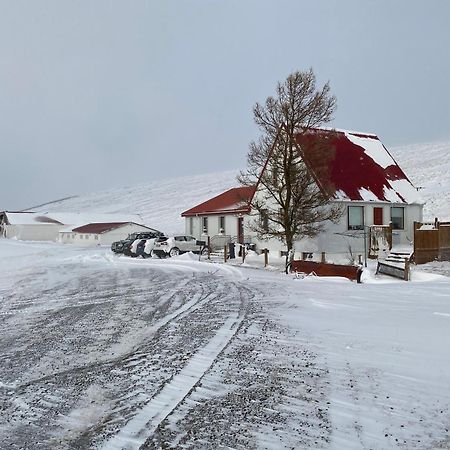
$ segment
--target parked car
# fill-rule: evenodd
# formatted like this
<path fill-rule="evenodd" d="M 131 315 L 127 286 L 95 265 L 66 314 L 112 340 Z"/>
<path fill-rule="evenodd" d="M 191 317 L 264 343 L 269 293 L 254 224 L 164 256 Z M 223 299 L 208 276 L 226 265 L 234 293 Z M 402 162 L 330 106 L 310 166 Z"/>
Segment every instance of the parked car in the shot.
<path fill-rule="evenodd" d="M 157 238 L 154 238 L 150 239 L 143 239 L 141 240 L 137 243 L 135 252 L 136 256 L 141 256 L 144 258 L 148 258 L 152 256 L 152 251 L 154 247 L 154 244 Z"/>
<path fill-rule="evenodd" d="M 115 253 L 121 253 L 130 254 L 130 248 L 134 241 L 138 239 L 149 239 L 156 238 L 163 235 L 163 233 L 157 230 L 153 230 L 148 232 L 139 232 L 131 233 L 126 239 L 118 241 L 112 243 L 111 250 Z"/>
<path fill-rule="evenodd" d="M 176 256 L 183 253 L 189 252 L 198 253 L 196 254 L 208 252 L 204 241 L 198 241 L 195 237 L 187 235 L 179 235 L 171 237 L 160 237 L 155 241 L 152 253 L 159 257 Z"/>

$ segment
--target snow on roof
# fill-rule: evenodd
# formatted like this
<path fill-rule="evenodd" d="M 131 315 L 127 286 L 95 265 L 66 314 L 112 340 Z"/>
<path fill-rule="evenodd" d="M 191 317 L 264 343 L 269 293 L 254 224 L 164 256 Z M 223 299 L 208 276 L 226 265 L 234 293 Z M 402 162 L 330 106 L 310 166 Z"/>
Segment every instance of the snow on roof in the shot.
<path fill-rule="evenodd" d="M 317 182 L 322 189 L 336 200 L 367 201 L 372 201 L 398 203 L 422 203 L 420 195 L 377 136 L 372 134 L 323 129 L 316 129 L 303 134 L 298 134 L 296 139 L 305 162 L 313 174 Z"/>
<path fill-rule="evenodd" d="M 12 225 L 54 224 L 65 225 L 69 225 L 73 227 L 84 225 L 90 223 L 102 223 L 125 222 L 133 222 L 138 223 L 142 221 L 138 215 L 130 214 L 108 214 L 88 213 L 56 212 L 5 212 L 8 222 Z"/>
<path fill-rule="evenodd" d="M 188 210 L 180 214 L 184 217 L 200 215 L 227 214 L 248 213 L 249 211 L 249 203 L 255 191 L 255 186 L 250 186 L 244 187 L 233 188 Z"/>
<path fill-rule="evenodd" d="M 91 223 L 78 227 L 72 229 L 73 232 L 83 233 L 87 233 L 100 234 L 122 227 L 133 222 L 117 222 L 113 223 Z M 151 228 L 144 227 L 149 229 Z"/>
<path fill-rule="evenodd" d="M 377 135 L 375 133 L 369 132 L 365 132 L 353 130 L 343 129 L 339 128 L 325 127 L 321 127 L 320 130 L 334 132 L 338 132 L 346 134 L 351 134 L 356 136 L 365 137 L 375 137 L 376 139 Z"/>
<path fill-rule="evenodd" d="M 5 215 L 9 224 L 14 225 L 25 225 L 46 224 L 53 225 L 57 224 L 62 225 L 60 221 L 52 217 L 47 216 L 46 214 L 33 212 L 11 212 L 5 211 Z"/>

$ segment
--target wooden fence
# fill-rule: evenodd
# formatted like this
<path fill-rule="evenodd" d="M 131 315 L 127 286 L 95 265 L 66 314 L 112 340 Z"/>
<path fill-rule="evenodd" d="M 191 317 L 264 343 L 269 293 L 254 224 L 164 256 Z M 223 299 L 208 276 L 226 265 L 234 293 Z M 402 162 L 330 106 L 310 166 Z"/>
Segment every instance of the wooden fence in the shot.
<path fill-rule="evenodd" d="M 450 222 L 440 222 L 436 219 L 434 223 L 430 224 L 423 224 L 419 222 L 414 222 L 414 260 L 416 264 L 422 264 L 436 260 L 441 261 L 450 261 Z"/>

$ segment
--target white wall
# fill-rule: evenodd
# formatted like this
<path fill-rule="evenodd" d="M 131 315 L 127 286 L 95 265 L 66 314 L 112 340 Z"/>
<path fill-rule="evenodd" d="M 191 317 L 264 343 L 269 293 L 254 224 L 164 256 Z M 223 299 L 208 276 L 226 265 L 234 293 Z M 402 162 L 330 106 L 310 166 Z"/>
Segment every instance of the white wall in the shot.
<path fill-rule="evenodd" d="M 369 226 L 373 225 L 374 213 L 374 207 L 383 207 L 383 225 L 388 225 L 391 220 L 391 206 L 404 207 L 404 214 L 405 230 L 393 230 L 393 245 L 409 245 L 413 238 L 413 221 L 422 221 L 422 205 L 412 205 L 372 202 L 339 202 L 343 210 L 343 214 L 337 225 L 330 222 L 326 223 L 326 231 L 313 239 L 303 239 L 295 242 L 294 247 L 297 257 L 302 252 L 310 252 L 317 253 L 326 252 L 332 260 L 334 254 L 338 260 L 350 254 L 350 249 L 355 254 L 364 254 L 364 232 L 348 230 L 348 206 L 364 206 L 364 225 Z M 245 215 L 244 220 L 244 234 L 252 236 L 252 243 L 256 244 L 258 250 L 266 248 L 278 256 L 280 252 L 287 249 L 281 242 L 274 239 L 266 240 L 258 240 L 255 233 L 250 231 L 252 222 L 259 221 L 259 215 Z M 191 218 L 185 218 L 185 234 L 191 234 L 198 239 L 204 239 L 202 227 L 202 217 L 192 217 L 193 230 L 190 229 Z M 225 234 L 236 237 L 238 233 L 238 217 L 234 215 L 226 215 L 226 225 Z M 213 236 L 219 233 L 219 216 L 211 214 L 208 218 L 208 235 Z"/>
<path fill-rule="evenodd" d="M 326 223 L 326 231 L 313 239 L 305 239 L 295 242 L 294 246 L 295 252 L 311 252 L 315 253 L 326 252 L 330 254 L 342 255 L 349 254 L 349 247 L 356 254 L 364 253 L 364 233 L 361 231 L 356 231 L 348 230 L 348 219 L 347 206 L 364 206 L 364 224 L 367 226 L 373 225 L 373 211 L 374 207 L 383 207 L 383 225 L 388 225 L 391 220 L 390 208 L 393 206 L 404 207 L 404 216 L 405 230 L 393 230 L 393 245 L 407 245 L 411 244 L 413 237 L 413 225 L 414 221 L 422 221 L 422 216 L 423 206 L 416 204 L 411 205 L 386 203 L 364 202 L 338 202 L 343 208 L 343 214 L 337 225 L 330 222 Z M 277 253 L 287 249 L 281 242 L 274 239 L 267 241 L 257 239 L 255 234 L 247 231 L 244 234 L 253 234 L 252 242 L 257 243 L 257 249 L 261 249 L 266 248 L 273 252 Z M 259 221 L 259 216 L 255 215 L 248 215 L 245 220 L 245 227 L 248 231 L 251 225 L 255 220 Z"/>
<path fill-rule="evenodd" d="M 13 239 L 39 241 L 57 241 L 59 232 L 66 225 L 46 223 L 40 224 L 12 225 L 3 225 L 4 229 L 5 237 Z"/>
<path fill-rule="evenodd" d="M 202 221 L 202 216 L 191 217 L 185 217 L 185 234 L 194 236 L 197 239 L 201 239 L 205 236 L 203 232 Z M 238 232 L 238 216 L 230 214 L 226 215 L 222 215 L 225 217 L 225 227 L 224 234 L 232 236 L 232 237 L 237 236 Z M 209 218 L 208 219 L 208 226 L 207 235 L 214 236 L 219 234 L 219 221 L 220 215 L 210 215 L 205 217 Z M 193 227 L 192 232 L 190 227 L 191 219 Z"/>

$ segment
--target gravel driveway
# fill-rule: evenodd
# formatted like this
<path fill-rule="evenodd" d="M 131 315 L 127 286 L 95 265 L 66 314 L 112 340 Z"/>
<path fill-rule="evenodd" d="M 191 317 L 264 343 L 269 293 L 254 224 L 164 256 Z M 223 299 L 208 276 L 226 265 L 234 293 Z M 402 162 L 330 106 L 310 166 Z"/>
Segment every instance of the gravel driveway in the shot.
<path fill-rule="evenodd" d="M 317 445 L 326 442 L 330 430 L 326 407 L 327 371 L 313 354 L 296 341 L 298 337 L 269 319 L 260 303 L 262 294 L 242 280 L 216 275 L 213 270 L 206 272 L 166 271 L 156 265 L 125 265 L 79 264 L 68 262 L 51 266 L 31 266 L 21 273 L 11 289 L 2 292 L 0 356 L 0 440 L 2 448 L 23 449 L 74 448 L 78 449 L 99 448 L 258 448 L 261 444 L 294 448 L 300 444 Z M 297 414 L 301 403 L 302 416 Z"/>

